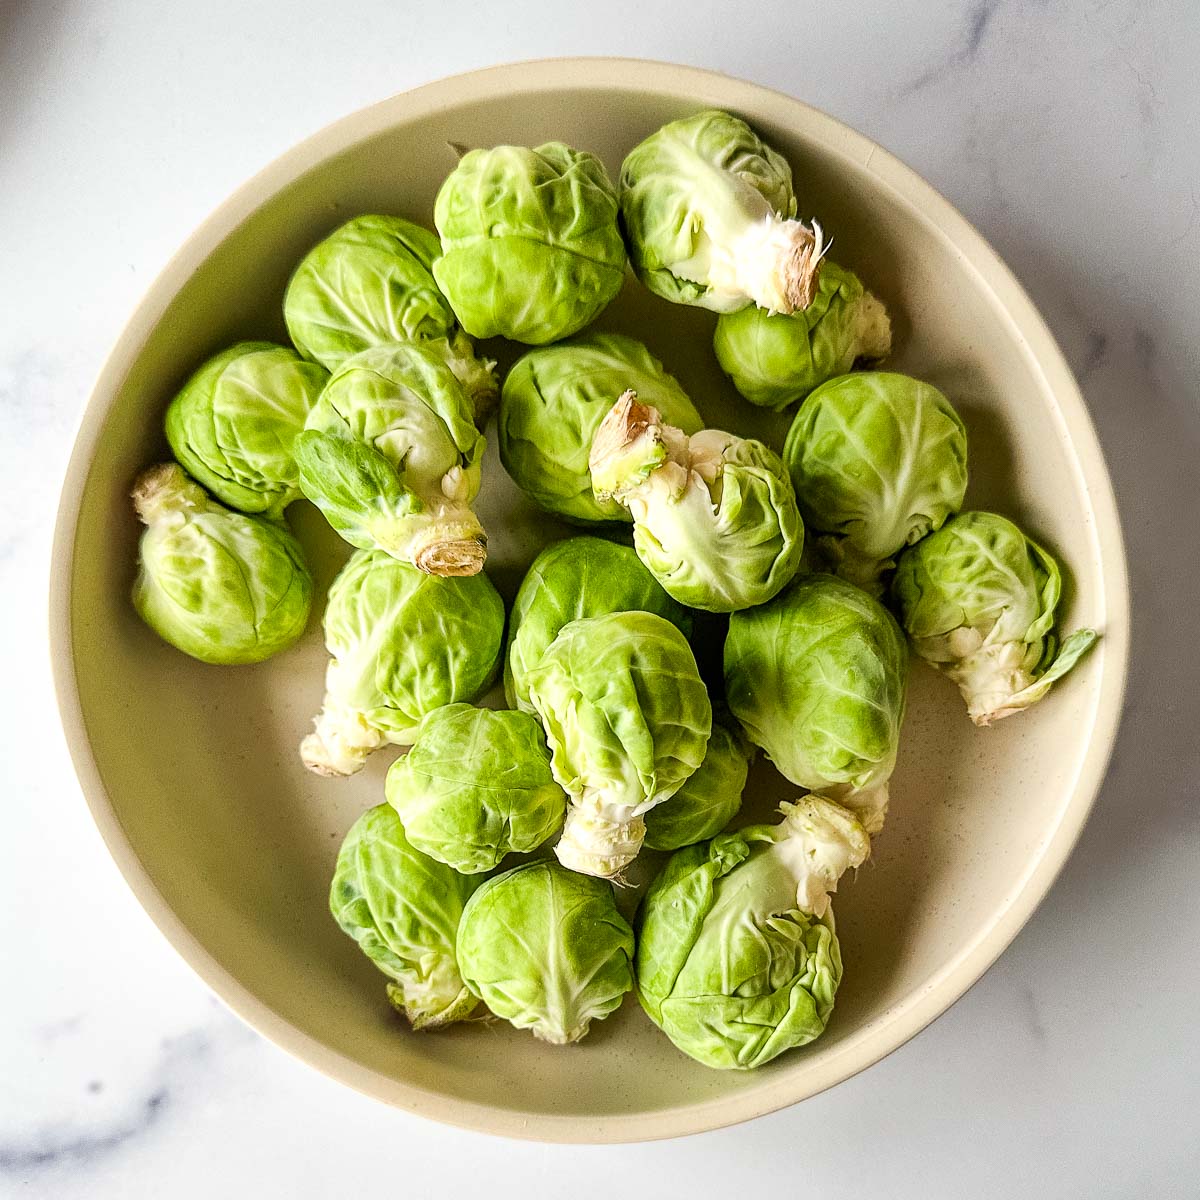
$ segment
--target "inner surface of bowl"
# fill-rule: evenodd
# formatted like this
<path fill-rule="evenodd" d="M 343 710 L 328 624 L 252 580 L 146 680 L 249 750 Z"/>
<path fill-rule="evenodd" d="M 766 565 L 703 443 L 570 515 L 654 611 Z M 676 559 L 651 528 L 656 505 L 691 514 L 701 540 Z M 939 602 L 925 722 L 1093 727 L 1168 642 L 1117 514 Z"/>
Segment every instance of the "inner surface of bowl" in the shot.
<path fill-rule="evenodd" d="M 1071 378 L 1025 297 L 962 220 L 900 165 L 836 123 L 787 98 L 704 73 L 636 63 L 534 64 L 468 76 L 397 98 L 326 130 L 253 181 L 200 231 L 148 297 L 106 372 L 85 422 L 60 530 L 60 690 L 82 777 L 103 832 L 146 907 L 216 990 L 268 1035 L 350 1084 L 419 1112 L 500 1132 L 576 1140 L 623 1139 L 692 1131 L 764 1112 L 828 1086 L 888 1052 L 954 1000 L 999 952 L 1048 886 L 1087 810 L 1111 739 L 1123 672 L 1121 553 L 1106 477 Z M 633 999 L 575 1048 L 548 1047 L 500 1022 L 413 1035 L 387 1006 L 382 979 L 328 916 L 327 890 L 340 839 L 358 812 L 380 800 L 389 750 L 351 781 L 322 780 L 303 771 L 295 749 L 320 704 L 325 658 L 317 616 L 300 646 L 258 667 L 218 668 L 194 662 L 157 640 L 128 603 L 139 532 L 127 496 L 138 469 L 167 455 L 160 418 L 175 389 L 204 357 L 243 337 L 285 340 L 280 301 L 289 272 L 308 246 L 343 220 L 363 212 L 397 213 L 429 223 L 436 191 L 454 161 L 448 145 L 561 140 L 598 153 L 615 177 L 626 150 L 665 121 L 712 104 L 742 112 L 793 163 L 801 208 L 835 233 L 835 260 L 854 268 L 893 311 L 898 350 L 890 365 L 933 381 L 955 402 L 971 433 L 969 507 L 993 507 L 1019 520 L 1064 557 L 1072 573 L 1064 624 L 1102 628 L 1108 641 L 1033 712 L 980 731 L 970 726 L 955 688 L 915 662 L 889 821 L 869 864 L 843 883 L 835 904 L 846 972 L 833 1019 L 822 1040 L 752 1073 L 713 1072 L 686 1059 L 643 1015 Z M 779 448 L 787 422 L 740 403 L 711 355 L 712 314 L 659 301 L 631 279 L 598 325 L 640 337 L 680 380 L 710 424 L 755 434 Z M 499 466 L 492 427 L 479 510 L 491 537 L 487 570 L 508 600 L 540 544 L 571 533 L 525 500 Z M 289 514 L 312 557 L 321 595 L 349 551 L 304 503 Z M 752 773 L 744 816 L 759 820 L 796 791 L 763 764 Z M 517 347 L 490 348 L 508 366 Z"/>

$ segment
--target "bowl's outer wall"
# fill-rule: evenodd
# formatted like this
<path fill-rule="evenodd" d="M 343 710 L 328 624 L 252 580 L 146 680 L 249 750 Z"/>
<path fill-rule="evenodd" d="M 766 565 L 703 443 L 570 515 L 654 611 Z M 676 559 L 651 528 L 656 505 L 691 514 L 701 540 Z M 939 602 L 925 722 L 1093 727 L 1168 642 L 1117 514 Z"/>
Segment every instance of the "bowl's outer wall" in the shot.
<path fill-rule="evenodd" d="M 857 134 L 792 99 L 702 71 L 620 60 L 523 64 L 448 80 L 363 111 L 309 140 L 246 185 L 193 237 L 152 288 L 113 354 L 87 410 L 67 481 L 56 542 L 52 626 L 60 701 L 84 790 L 112 852 L 148 911 L 215 990 L 266 1035 L 343 1081 L 410 1110 L 494 1132 L 562 1140 L 627 1140 L 692 1132 L 773 1110 L 839 1081 L 895 1048 L 961 995 L 1017 932 L 1064 862 L 1099 785 L 1119 714 L 1127 643 L 1125 567 L 1110 485 L 1080 396 L 1048 332 L 1012 278 L 965 222 L 912 173 Z M 899 367 L 937 383 L 961 410 L 971 433 L 971 505 L 1010 513 L 1066 557 L 1073 575 L 1064 620 L 1104 631 L 1102 647 L 1035 712 L 978 732 L 966 721 L 956 689 L 916 664 L 891 814 L 870 866 L 845 882 L 836 903 L 846 971 L 835 1017 L 824 1039 L 753 1074 L 714 1073 L 687 1060 L 629 1003 L 576 1048 L 554 1049 L 501 1025 L 416 1036 L 403 1029 L 386 1004 L 381 979 L 328 917 L 326 891 L 340 838 L 358 811 L 379 801 L 388 752 L 351 782 L 322 781 L 302 770 L 294 749 L 320 703 L 324 658 L 317 615 L 303 644 L 261 667 L 215 668 L 193 662 L 156 640 L 128 604 L 138 532 L 126 496 L 139 468 L 165 455 L 160 416 L 176 387 L 206 355 L 241 337 L 284 337 L 279 301 L 291 267 L 312 242 L 349 215 L 376 210 L 429 220 L 436 191 L 452 161 L 447 144 L 537 143 L 554 137 L 597 152 L 615 175 L 625 151 L 664 121 L 709 104 L 740 111 L 793 162 L 803 213 L 817 215 L 836 235 L 835 258 L 859 271 L 895 312 Z M 659 302 L 631 281 L 600 323 L 641 336 L 678 376 L 711 423 L 752 430 L 778 446 L 787 422 L 746 410 L 720 375 L 709 347 L 712 315 Z M 509 598 L 537 544 L 562 532 L 522 498 L 501 470 L 490 446 L 480 511 L 492 535 L 489 571 Z M 346 551 L 310 507 L 297 505 L 291 516 L 313 556 L 322 594 Z M 762 817 L 788 791 L 768 767 L 752 775 L 748 812 Z"/>

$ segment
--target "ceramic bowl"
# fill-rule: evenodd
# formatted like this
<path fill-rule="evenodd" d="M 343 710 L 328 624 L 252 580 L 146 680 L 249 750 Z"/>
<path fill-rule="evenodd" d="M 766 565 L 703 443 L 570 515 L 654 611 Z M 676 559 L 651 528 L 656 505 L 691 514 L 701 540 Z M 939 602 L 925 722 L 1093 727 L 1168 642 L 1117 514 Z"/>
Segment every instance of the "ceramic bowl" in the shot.
<path fill-rule="evenodd" d="M 645 62 L 583 59 L 504 66 L 424 86 L 347 117 L 288 152 L 233 195 L 184 245 L 138 307 L 112 353 L 87 407 L 65 482 L 54 549 L 51 632 L 60 707 L 84 793 L 109 849 L 141 902 L 179 952 L 222 999 L 262 1034 L 328 1075 L 388 1103 L 460 1126 L 521 1137 L 568 1141 L 623 1141 L 685 1134 L 732 1123 L 800 1101 L 874 1063 L 938 1016 L 982 974 L 1033 912 L 1069 853 L 1100 785 L 1118 721 L 1125 672 L 1128 592 L 1116 507 L 1094 430 L 1060 350 L 1020 285 L 968 223 L 915 174 L 866 138 L 794 99 L 706 71 Z M 303 643 L 259 667 L 202 666 L 162 643 L 138 620 L 129 601 L 139 531 L 127 497 L 138 469 L 167 455 L 160 419 L 173 392 L 204 357 L 243 337 L 285 339 L 280 300 L 291 269 L 310 245 L 347 217 L 377 210 L 430 222 L 434 197 L 453 160 L 447 145 L 560 140 L 599 153 L 615 177 L 626 150 L 666 121 L 710 105 L 740 113 L 793 163 L 803 210 L 835 233 L 837 260 L 857 270 L 894 312 L 898 348 L 891 365 L 933 381 L 956 403 L 971 433 L 969 504 L 1014 516 L 1070 565 L 1064 624 L 1102 630 L 1100 647 L 1036 709 L 982 731 L 970 725 L 954 686 L 915 663 L 889 821 L 869 866 L 843 882 L 836 905 L 846 975 L 825 1037 L 752 1073 L 712 1072 L 680 1054 L 631 999 L 578 1046 L 556 1049 L 502 1024 L 411 1034 L 386 1004 L 382 979 L 329 918 L 326 893 L 340 839 L 358 812 L 381 800 L 387 751 L 352 781 L 328 781 L 305 773 L 295 750 L 321 700 L 324 657 L 317 615 Z M 710 423 L 780 441 L 786 423 L 739 404 L 711 355 L 712 314 L 655 299 L 632 279 L 598 324 L 640 336 L 679 378 Z M 522 499 L 489 447 L 480 511 L 492 538 L 488 571 L 508 598 L 538 545 L 567 532 Z M 347 551 L 313 509 L 300 503 L 290 513 L 325 589 Z M 762 818 L 789 791 L 767 766 L 752 775 L 746 814 Z"/>

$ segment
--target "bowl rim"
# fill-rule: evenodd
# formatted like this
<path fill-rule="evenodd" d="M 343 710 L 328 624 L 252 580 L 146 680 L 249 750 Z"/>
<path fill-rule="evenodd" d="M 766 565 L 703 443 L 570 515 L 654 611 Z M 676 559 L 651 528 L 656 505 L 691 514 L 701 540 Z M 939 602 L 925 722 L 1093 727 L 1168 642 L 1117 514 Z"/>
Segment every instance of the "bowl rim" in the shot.
<path fill-rule="evenodd" d="M 704 68 L 624 57 L 561 57 L 514 62 L 456 74 L 405 91 L 344 116 L 294 145 L 240 186 L 208 216 L 173 255 L 141 298 L 101 369 L 78 424 L 64 480 L 52 542 L 49 616 L 52 671 L 62 725 L 80 787 L 104 843 L 133 894 L 166 939 L 225 1005 L 265 1038 L 334 1080 L 401 1109 L 465 1129 L 524 1139 L 571 1143 L 622 1143 L 686 1135 L 736 1124 L 807 1099 L 871 1066 L 907 1042 L 955 1003 L 991 966 L 1032 915 L 1070 855 L 1106 774 L 1122 709 L 1129 654 L 1129 586 L 1124 546 L 1112 484 L 1084 399 L 1056 341 L 1025 291 L 989 244 L 945 198 L 896 157 L 837 119 L 783 92 Z M 1089 532 L 1100 571 L 1102 673 L 1093 712 L 1090 745 L 1069 788 L 1070 798 L 1019 882 L 984 927 L 919 990 L 848 1037 L 822 1060 L 772 1071 L 734 1096 L 616 1116 L 533 1114 L 450 1097 L 373 1071 L 325 1045 L 278 1014 L 212 957 L 159 892 L 121 825 L 89 744 L 77 684 L 72 645 L 71 597 L 78 516 L 90 469 L 114 397 L 177 289 L 220 243 L 268 198 L 323 161 L 400 124 L 473 101 L 566 88 L 583 91 L 605 89 L 682 94 L 718 108 L 770 110 L 778 123 L 796 126 L 874 175 L 899 201 L 916 209 L 969 266 L 1025 341 L 1029 359 L 1041 374 L 1056 417 L 1076 455 L 1076 484 L 1092 512 Z"/>

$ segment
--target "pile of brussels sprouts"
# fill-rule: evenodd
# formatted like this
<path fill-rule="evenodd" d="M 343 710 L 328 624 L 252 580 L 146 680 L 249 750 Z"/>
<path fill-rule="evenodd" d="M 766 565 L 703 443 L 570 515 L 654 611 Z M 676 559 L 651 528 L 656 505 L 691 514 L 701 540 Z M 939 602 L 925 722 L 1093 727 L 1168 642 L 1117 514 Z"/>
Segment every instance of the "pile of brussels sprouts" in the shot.
<path fill-rule="evenodd" d="M 291 502 L 307 497 L 355 550 L 330 589 L 323 624 L 329 656 L 324 704 L 299 752 L 312 772 L 344 778 L 384 744 L 411 747 L 387 771 L 385 801 L 363 813 L 344 838 L 329 898 L 334 917 L 386 977 L 390 1001 L 419 1030 L 492 1014 L 553 1043 L 576 1042 L 635 990 L 646 1013 L 682 1051 L 712 1068 L 754 1068 L 825 1030 L 843 970 L 830 899 L 844 873 L 866 861 L 885 818 L 904 711 L 908 648 L 958 683 L 972 719 L 982 726 L 1037 702 L 1096 640 L 1092 630 L 1056 638 L 1061 573 L 1053 558 L 1002 515 L 961 511 L 967 484 L 967 431 L 949 400 L 926 381 L 862 367 L 890 353 L 890 317 L 854 274 L 828 261 L 821 226 L 798 219 L 791 167 L 738 117 L 711 110 L 668 124 L 630 151 L 615 187 L 598 158 L 561 144 L 466 151 L 436 197 L 436 234 L 398 216 L 363 215 L 335 230 L 300 261 L 285 292 L 284 317 L 294 347 L 243 341 L 203 363 L 168 406 L 164 429 L 176 461 L 146 470 L 133 491 L 144 530 L 133 602 L 146 622 L 175 647 L 209 664 L 255 663 L 287 648 L 305 633 L 313 589 L 303 550 L 283 519 Z M 643 285 L 665 300 L 715 311 L 715 359 L 748 403 L 780 411 L 800 402 L 782 450 L 712 427 L 648 348 L 627 334 L 582 332 L 624 286 L 627 256 Z M 485 572 L 488 535 L 476 512 L 486 425 L 496 406 L 500 457 L 511 478 L 542 510 L 593 532 L 554 541 L 534 559 L 509 611 Z M 751 756 L 760 749 L 796 790 L 775 823 L 735 828 Z M 630 926 L 614 894 L 643 848 L 667 853 Z M 472 340 L 497 336 L 532 346 L 502 380 Z M 723 644 L 723 679 L 703 679 L 693 648 Z M 502 667 L 507 710 L 475 707 Z"/>

